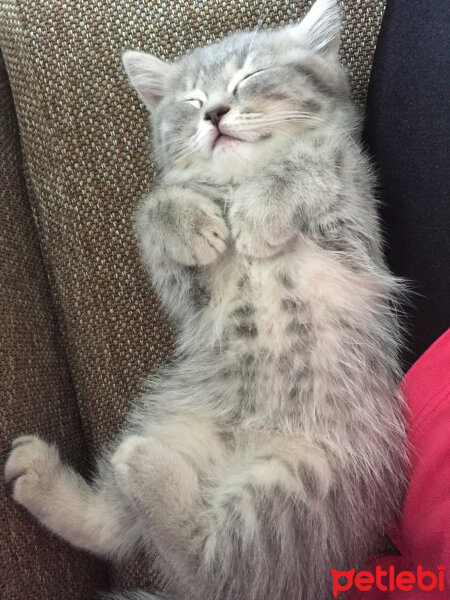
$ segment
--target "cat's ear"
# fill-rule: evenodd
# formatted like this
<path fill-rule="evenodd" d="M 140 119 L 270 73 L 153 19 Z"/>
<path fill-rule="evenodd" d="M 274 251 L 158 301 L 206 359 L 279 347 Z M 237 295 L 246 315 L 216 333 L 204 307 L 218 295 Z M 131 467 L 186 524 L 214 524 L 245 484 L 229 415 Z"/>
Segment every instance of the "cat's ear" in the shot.
<path fill-rule="evenodd" d="M 312 50 L 322 53 L 332 53 L 337 54 L 340 42 L 340 27 L 341 23 L 339 6 L 337 0 L 316 0 L 309 11 L 299 24 L 295 26 L 291 29 L 291 33 L 306 42 Z"/>
<path fill-rule="evenodd" d="M 169 62 L 165 62 L 150 54 L 131 50 L 126 50 L 122 56 L 123 65 L 131 83 L 138 93 L 140 97 L 150 111 L 154 109 L 167 91 L 167 85 L 174 69 L 175 65 Z"/>

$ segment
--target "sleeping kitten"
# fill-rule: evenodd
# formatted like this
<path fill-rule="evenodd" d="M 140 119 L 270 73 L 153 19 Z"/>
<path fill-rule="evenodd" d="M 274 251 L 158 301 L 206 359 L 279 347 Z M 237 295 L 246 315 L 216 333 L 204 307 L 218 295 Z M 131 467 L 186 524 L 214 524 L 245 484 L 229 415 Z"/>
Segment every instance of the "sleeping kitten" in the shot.
<path fill-rule="evenodd" d="M 60 461 L 57 449 L 33 435 L 16 439 L 6 467 L 5 480 L 14 482 L 13 498 L 26 507 L 46 526 L 75 545 L 105 556 L 120 558 L 140 545 L 156 556 L 173 600 L 328 600 L 331 596 L 331 569 L 346 570 L 363 565 L 398 509 L 404 487 L 405 437 L 401 400 L 397 394 L 399 330 L 392 301 L 401 287 L 384 266 L 370 168 L 359 144 L 359 120 L 350 98 L 347 80 L 338 62 L 339 14 L 336 0 L 318 0 L 301 23 L 278 30 L 238 33 L 169 64 L 145 53 L 127 51 L 123 58 L 129 78 L 152 115 L 154 152 L 160 169 L 159 185 L 144 198 L 136 215 L 136 228 L 144 262 L 161 299 L 178 328 L 178 349 L 173 362 L 146 386 L 127 430 L 99 462 L 99 475 L 93 487 Z M 161 597 L 137 591 L 136 599 Z"/>

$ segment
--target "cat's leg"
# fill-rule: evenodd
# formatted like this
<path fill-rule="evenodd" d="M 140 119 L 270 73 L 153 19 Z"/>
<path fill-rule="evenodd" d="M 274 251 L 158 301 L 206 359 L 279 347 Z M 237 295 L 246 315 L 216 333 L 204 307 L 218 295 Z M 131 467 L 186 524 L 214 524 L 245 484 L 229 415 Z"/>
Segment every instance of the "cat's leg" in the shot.
<path fill-rule="evenodd" d="M 340 183 L 336 174 L 335 165 L 311 155 L 302 154 L 272 165 L 265 170 L 264 175 L 250 180 L 237 187 L 234 193 L 229 212 L 230 229 L 238 252 L 246 256 L 264 258 L 288 251 L 290 244 L 301 233 L 309 235 L 309 223 L 312 230 L 319 229 L 329 222 L 334 223 L 335 219 L 331 208 L 339 196 L 340 190 Z M 317 198 L 323 199 L 318 205 Z"/>
<path fill-rule="evenodd" d="M 204 491 L 209 482 L 217 480 L 222 472 L 226 463 L 232 436 L 223 429 L 213 415 L 199 411 L 184 412 L 154 419 L 146 435 L 129 435 L 125 437 L 111 458 L 111 463 L 123 492 L 131 498 L 148 517 L 147 524 L 152 542 L 166 562 L 171 565 L 175 573 L 179 571 L 179 556 L 186 552 L 186 545 L 192 537 L 200 507 L 205 503 Z M 183 568 L 183 581 L 188 571 Z M 191 594 L 190 599 L 198 597 Z"/>
<path fill-rule="evenodd" d="M 252 181 L 248 183 L 241 184 L 234 194 L 234 199 L 229 211 L 229 219 L 231 231 L 238 252 L 243 255 L 256 258 L 266 258 L 282 252 L 296 233 L 292 220 L 295 204 L 294 198 L 286 197 L 286 203 L 276 201 L 281 193 L 280 189 L 271 190 L 270 179 L 261 178 L 261 181 Z"/>
<path fill-rule="evenodd" d="M 282 600 L 289 598 L 307 600 L 324 600 L 331 597 L 330 589 L 327 585 L 328 564 L 324 559 L 327 543 L 335 544 L 333 527 L 327 523 L 327 500 L 332 484 L 331 470 L 323 452 L 294 437 L 275 437 L 250 453 L 231 469 L 215 489 L 207 510 L 200 517 L 202 531 L 197 548 L 193 552 L 195 559 L 192 564 L 198 563 L 197 579 L 202 586 L 204 597 Z"/>
<path fill-rule="evenodd" d="M 299 595 L 307 577 L 317 573 L 317 581 L 309 582 L 313 595 L 307 597 L 316 599 L 328 596 L 315 595 L 326 572 L 324 564 L 312 565 L 309 546 L 317 542 L 321 548 L 327 544 L 326 536 L 334 533 L 321 506 L 325 506 L 331 483 L 330 467 L 320 451 L 298 441 L 276 439 L 224 473 L 222 482 L 218 477 L 216 486 L 208 491 L 198 488 L 198 472 L 178 453 L 167 448 L 161 441 L 136 437 L 114 457 L 118 475 L 148 515 L 154 541 L 159 551 L 175 570 L 188 596 L 194 598 L 244 598 L 252 600 L 268 597 L 275 599 L 304 597 Z"/>
<path fill-rule="evenodd" d="M 196 191 L 183 186 L 172 185 L 158 188 L 145 197 L 138 209 L 135 220 L 137 235 L 143 260 L 150 272 L 152 282 L 158 295 L 172 317 L 176 322 L 183 321 L 197 311 L 205 302 L 205 291 L 200 288 L 198 281 L 198 268 L 215 261 L 225 250 L 229 231 L 217 202 Z"/>
<path fill-rule="evenodd" d="M 125 439 L 111 459 L 112 465 L 123 491 L 148 515 L 152 538 L 165 559 L 170 562 L 186 549 L 186 541 L 191 534 L 194 515 L 200 502 L 199 471 L 189 460 L 178 451 L 156 438 L 131 435 Z"/>
<path fill-rule="evenodd" d="M 223 438 L 223 428 L 219 427 L 213 416 L 200 411 L 177 414 L 154 420 L 146 435 L 126 435 L 111 458 L 111 464 L 124 493 L 140 505 L 151 518 L 151 522 L 156 522 L 165 530 L 183 528 L 200 501 L 199 480 L 210 480 L 218 476 L 226 462 L 227 450 Z M 184 534 L 181 532 L 172 536 L 173 541 L 179 537 L 184 538 Z"/>
<path fill-rule="evenodd" d="M 140 536 L 140 523 L 127 498 L 120 492 L 105 463 L 101 477 L 96 486 L 91 486 L 76 472 L 61 461 L 57 448 L 36 436 L 22 436 L 14 440 L 11 452 L 5 466 L 5 482 L 11 485 L 14 500 L 29 510 L 42 524 L 61 537 L 76 546 L 104 556 L 120 557 L 137 544 Z"/>

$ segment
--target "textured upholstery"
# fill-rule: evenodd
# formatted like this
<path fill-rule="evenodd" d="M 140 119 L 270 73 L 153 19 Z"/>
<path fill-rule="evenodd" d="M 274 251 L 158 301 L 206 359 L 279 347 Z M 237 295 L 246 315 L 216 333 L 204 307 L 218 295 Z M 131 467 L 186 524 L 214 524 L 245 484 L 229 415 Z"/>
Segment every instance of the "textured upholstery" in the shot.
<path fill-rule="evenodd" d="M 150 1 L 118 0 L 113 2 L 45 0 L 0 0 L 0 43 L 14 97 L 22 147 L 27 196 L 20 171 L 21 159 L 16 137 L 11 141 L 12 101 L 2 98 L 9 110 L 2 114 L 1 143 L 10 150 L 3 167 L 7 171 L 1 192 L 6 194 L 7 227 L 4 243 L 9 250 L 4 283 L 8 330 L 4 348 L 14 348 L 17 364 L 10 361 L 8 351 L 2 354 L 0 368 L 6 372 L 6 432 L 2 432 L 2 445 L 16 433 L 37 431 L 57 440 L 74 462 L 113 439 L 123 422 L 142 376 L 150 374 L 170 356 L 174 334 L 139 263 L 131 227 L 131 212 L 142 192 L 152 187 L 153 171 L 147 149 L 148 125 L 146 114 L 128 85 L 119 59 L 123 48 L 142 48 L 168 59 L 198 45 L 223 36 L 232 30 L 255 26 L 264 3 L 247 0 Z M 8 519 L 12 533 L 0 539 L 7 573 L 19 573 L 33 555 L 33 572 L 27 572 L 30 590 L 43 590 L 41 563 L 52 560 L 67 590 L 75 575 L 80 589 L 89 585 L 88 561 L 78 554 L 71 573 L 66 565 L 68 550 L 35 526 L 25 514 L 9 505 L 1 520 Z M 363 104 L 385 0 L 350 0 L 343 2 L 344 18 L 342 58 L 349 67 L 355 99 Z M 298 18 L 311 1 L 268 0 L 263 11 L 265 25 L 283 24 Z M 112 584 L 120 587 L 148 580 L 136 561 L 113 571 Z M 43 598 L 51 595 L 13 594 L 14 583 L 10 583 L 5 598 Z M 12 538 L 26 532 L 27 540 L 12 548 Z M 42 550 L 34 551 L 33 540 L 36 535 L 43 537 Z M 87 568 L 76 568 L 84 559 Z"/>
<path fill-rule="evenodd" d="M 2 353 L 0 371 L 0 456 L 4 458 L 12 437 L 37 430 L 49 440 L 58 440 L 64 455 L 78 468 L 86 469 L 86 446 L 63 347 L 52 307 L 52 299 L 42 259 L 21 169 L 21 154 L 13 101 L 4 66 L 0 63 L 0 268 L 1 312 L 0 347 Z M 92 590 L 101 583 L 105 571 L 86 554 L 78 552 L 39 527 L 35 521 L 0 493 L 0 597 L 4 599 L 31 600 L 69 597 L 74 600 L 92 597 Z"/>

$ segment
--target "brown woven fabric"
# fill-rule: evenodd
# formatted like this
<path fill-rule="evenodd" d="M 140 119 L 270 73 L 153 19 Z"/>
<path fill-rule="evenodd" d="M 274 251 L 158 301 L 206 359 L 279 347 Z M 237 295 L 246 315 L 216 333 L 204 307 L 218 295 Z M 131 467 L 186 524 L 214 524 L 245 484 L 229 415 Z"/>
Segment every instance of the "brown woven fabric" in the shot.
<path fill-rule="evenodd" d="M 84 468 L 86 447 L 72 387 L 53 311 L 50 291 L 47 282 L 21 170 L 21 156 L 14 107 L 4 67 L 0 61 L 0 296 L 1 300 L 0 357 L 0 467 L 1 471 L 12 438 L 23 433 L 39 433 L 47 439 L 57 441 L 63 452 L 80 468 Z M 0 491 L 0 598 L 7 600 L 33 600 L 69 598 L 83 600 L 93 596 L 93 590 L 102 585 L 102 568 L 85 553 L 78 552 L 38 526 L 36 522 L 6 497 L 3 486 Z"/>
<path fill-rule="evenodd" d="M 131 212 L 142 192 L 151 186 L 153 173 L 147 150 L 147 115 L 128 85 L 120 63 L 121 51 L 126 48 L 142 48 L 167 59 L 237 29 L 255 27 L 264 3 L 251 0 L 127 1 L 104 2 L 48 0 L 0 0 L 0 42 L 11 80 L 19 121 L 29 194 L 66 351 L 88 446 L 93 449 L 112 439 L 123 422 L 140 379 L 169 358 L 174 335 L 139 264 L 131 229 Z M 355 99 L 363 103 L 375 44 L 385 0 L 350 0 L 344 3 L 343 60 L 350 66 Z M 266 25 L 284 24 L 300 17 L 310 0 L 268 0 L 264 9 Z M 140 569 L 135 561 L 116 582 L 129 585 L 130 581 L 138 582 Z"/>

